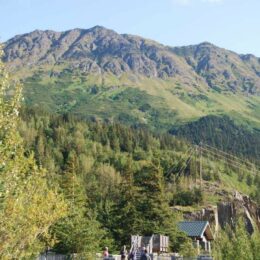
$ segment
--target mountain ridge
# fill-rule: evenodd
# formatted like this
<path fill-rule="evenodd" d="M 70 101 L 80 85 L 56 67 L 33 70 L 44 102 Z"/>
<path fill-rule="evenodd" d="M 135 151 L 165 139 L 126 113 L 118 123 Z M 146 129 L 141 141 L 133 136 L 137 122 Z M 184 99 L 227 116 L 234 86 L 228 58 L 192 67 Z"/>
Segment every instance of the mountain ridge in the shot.
<path fill-rule="evenodd" d="M 254 94 L 259 93 L 260 87 L 260 59 L 250 54 L 242 55 L 236 53 L 216 46 L 208 42 L 204 42 L 197 45 L 192 45 L 180 47 L 174 47 L 166 46 L 155 41 L 143 38 L 139 36 L 124 34 L 119 34 L 114 31 L 101 26 L 96 26 L 89 29 L 81 29 L 77 28 L 61 32 L 57 32 L 50 30 L 36 30 L 30 33 L 19 35 L 12 38 L 5 43 L 5 55 L 4 59 L 8 64 L 11 69 L 47 65 L 57 66 L 66 63 L 70 63 L 69 68 L 72 69 L 79 68 L 82 72 L 103 74 L 102 73 L 108 72 L 118 76 L 124 73 L 140 74 L 146 77 L 163 78 L 161 79 L 172 78 L 178 80 L 181 84 L 192 85 L 198 84 L 217 89 L 232 91 L 240 91 L 246 93 Z"/>

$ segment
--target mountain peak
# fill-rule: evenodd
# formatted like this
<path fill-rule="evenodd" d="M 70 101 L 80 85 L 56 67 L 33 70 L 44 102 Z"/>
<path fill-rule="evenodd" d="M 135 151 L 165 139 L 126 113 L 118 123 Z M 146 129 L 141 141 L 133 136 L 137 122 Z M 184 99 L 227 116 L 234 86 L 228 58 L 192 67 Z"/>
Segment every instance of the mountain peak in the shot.
<path fill-rule="evenodd" d="M 87 30 L 94 31 L 106 30 L 106 31 L 111 30 L 103 26 L 97 25 L 96 25 L 92 27 Z"/>
<path fill-rule="evenodd" d="M 206 46 L 217 47 L 215 45 L 210 42 L 206 41 L 203 42 L 201 42 L 201 43 L 197 45 L 200 46 Z"/>
<path fill-rule="evenodd" d="M 212 88 L 230 90 L 235 91 L 239 90 L 254 93 L 260 91 L 260 64 L 258 59 L 253 56 L 242 56 L 235 53 L 218 47 L 209 42 L 203 42 L 197 45 L 193 45 L 182 47 L 171 48 L 141 37 L 124 34 L 119 34 L 114 31 L 98 25 L 88 29 L 81 29 L 77 28 L 63 32 L 57 32 L 49 30 L 44 31 L 36 30 L 30 33 L 17 36 L 6 42 L 5 49 L 5 61 L 7 61 L 10 68 L 17 69 L 24 67 L 33 67 L 46 64 L 51 65 L 68 64 L 70 71 L 79 70 L 83 73 L 98 73 L 100 74 L 108 72 L 118 76 L 124 73 L 132 73 L 148 77 L 163 78 L 168 77 L 177 79 L 184 84 L 190 86 L 207 85 Z"/>

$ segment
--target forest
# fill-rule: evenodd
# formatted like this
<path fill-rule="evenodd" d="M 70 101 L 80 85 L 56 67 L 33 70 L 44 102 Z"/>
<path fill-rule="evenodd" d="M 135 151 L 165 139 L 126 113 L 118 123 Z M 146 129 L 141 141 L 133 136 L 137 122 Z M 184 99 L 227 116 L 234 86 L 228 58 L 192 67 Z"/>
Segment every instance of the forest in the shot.
<path fill-rule="evenodd" d="M 212 115 L 210 116 L 203 117 L 196 121 L 191 122 L 177 127 L 172 128 L 169 132 L 172 134 L 188 139 L 190 142 L 198 144 L 198 143 L 203 142 L 211 145 L 217 148 L 231 153 L 250 160 L 258 164 L 259 163 L 260 153 L 259 146 L 260 148 L 260 133 L 258 129 L 247 126 L 244 124 L 239 124 L 229 117 L 225 115 L 221 116 Z"/>
<path fill-rule="evenodd" d="M 191 240 L 177 228 L 177 222 L 182 219 L 182 215 L 171 208 L 176 205 L 197 207 L 206 201 L 205 191 L 196 185 L 189 189 L 185 183 L 184 178 L 174 182 L 174 174 L 182 167 L 181 160 L 191 144 L 183 139 L 169 134 L 154 133 L 146 129 L 127 126 L 117 123 L 94 121 L 88 121 L 70 114 L 50 114 L 44 111 L 22 107 L 22 86 L 18 84 L 14 85 L 5 70 L 4 65 L 0 63 L 0 185 L 1 192 L 0 203 L 0 259 L 34 259 L 40 253 L 49 248 L 57 252 L 69 255 L 76 254 L 79 259 L 94 259 L 95 253 L 100 252 L 104 246 L 108 246 L 111 252 L 118 252 L 122 244 L 129 247 L 131 234 L 149 235 L 157 232 L 170 236 L 171 251 L 179 252 L 185 256 L 195 255 Z M 233 227 L 227 227 L 215 244 L 214 253 L 218 259 L 259 259 L 260 240 L 257 233 L 251 237 L 246 231 L 241 220 Z M 204 181 L 221 182 L 219 172 L 223 165 L 217 165 L 205 159 L 207 163 L 203 177 Z M 237 176 L 237 180 L 250 188 L 256 197 L 260 182 L 257 176 L 249 182 Z M 191 176 L 197 171 L 196 166 L 188 168 L 187 173 Z M 229 175 L 236 176 L 233 169 L 229 169 Z M 170 174 L 166 174 L 170 168 L 176 169 Z M 10 87 L 14 93 L 10 96 Z"/>

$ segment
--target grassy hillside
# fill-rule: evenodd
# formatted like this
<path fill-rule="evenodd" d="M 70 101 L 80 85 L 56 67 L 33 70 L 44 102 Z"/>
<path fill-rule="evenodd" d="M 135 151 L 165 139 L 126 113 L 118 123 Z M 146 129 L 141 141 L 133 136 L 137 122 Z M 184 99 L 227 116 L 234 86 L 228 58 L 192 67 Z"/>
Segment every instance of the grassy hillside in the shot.
<path fill-rule="evenodd" d="M 161 127 L 159 128 L 166 130 L 177 123 L 185 122 L 199 118 L 211 114 L 224 114 L 229 115 L 234 118 L 239 122 L 249 123 L 253 127 L 260 127 L 260 96 L 247 96 L 237 93 L 224 93 L 213 90 L 192 88 L 183 85 L 172 79 L 164 80 L 160 79 L 148 78 L 138 75 L 124 74 L 117 78 L 114 74 L 96 75 L 91 75 L 85 76 L 76 71 L 70 72 L 65 72 L 58 77 L 50 76 L 51 71 L 45 72 L 38 70 L 31 76 L 24 80 L 25 90 L 24 94 L 28 105 L 39 106 L 43 106 L 50 111 L 78 113 L 86 117 L 96 116 L 103 119 L 128 121 L 125 117 L 129 117 L 129 123 L 143 124 L 153 128 Z"/>

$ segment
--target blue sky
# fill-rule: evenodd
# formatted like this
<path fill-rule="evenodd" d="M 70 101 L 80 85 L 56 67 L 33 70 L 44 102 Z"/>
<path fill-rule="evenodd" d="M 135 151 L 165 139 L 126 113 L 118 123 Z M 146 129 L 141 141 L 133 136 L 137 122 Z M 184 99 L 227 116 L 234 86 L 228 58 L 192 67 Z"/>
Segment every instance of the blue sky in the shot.
<path fill-rule="evenodd" d="M 90 0 L 0 0 L 0 33 L 1 41 L 4 41 L 18 34 L 29 32 L 36 29 L 50 29 L 60 31 L 76 28 L 89 28 L 97 25 L 101 25 L 114 30 L 120 33 L 128 33 L 138 35 L 155 40 L 167 45 L 175 46 L 195 44 L 205 41 L 211 42 L 219 46 L 241 53 L 252 53 L 260 57 L 260 0 Z"/>

